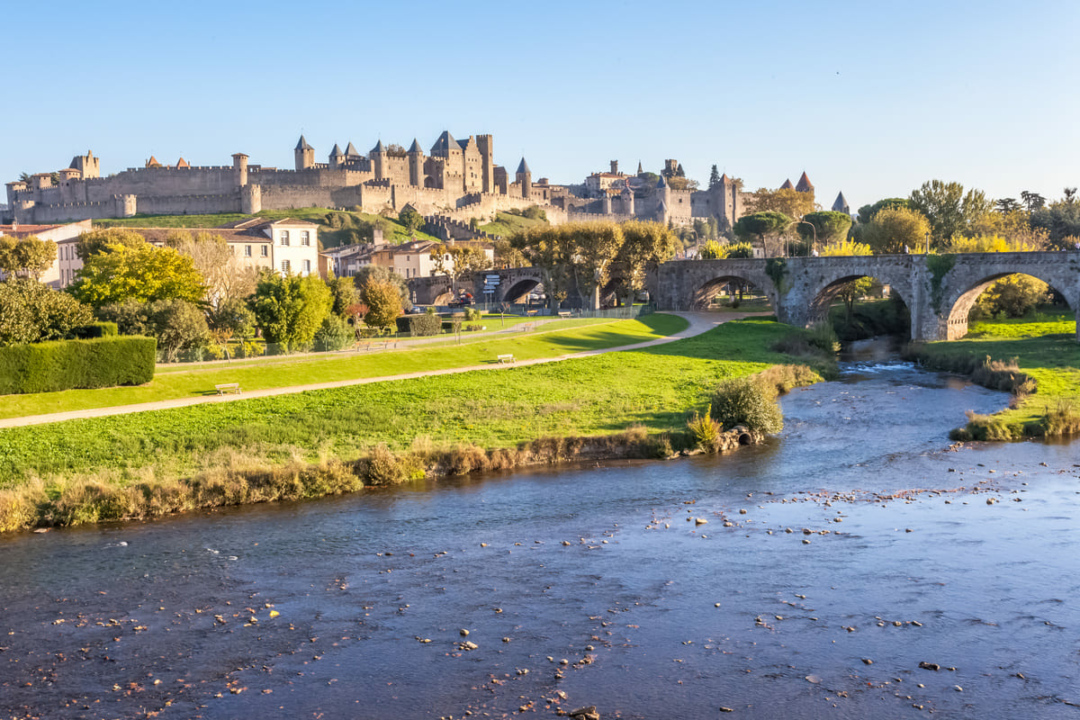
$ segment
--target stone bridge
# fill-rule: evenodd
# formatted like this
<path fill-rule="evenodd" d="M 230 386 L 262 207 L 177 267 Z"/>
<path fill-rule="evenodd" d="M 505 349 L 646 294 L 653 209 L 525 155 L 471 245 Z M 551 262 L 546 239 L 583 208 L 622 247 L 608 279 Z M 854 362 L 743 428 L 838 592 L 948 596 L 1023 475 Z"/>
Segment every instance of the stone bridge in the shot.
<path fill-rule="evenodd" d="M 649 281 L 650 292 L 660 310 L 703 310 L 726 283 L 734 281 L 746 282 L 767 295 L 780 321 L 804 328 L 825 319 L 830 305 L 846 282 L 869 276 L 887 285 L 904 301 L 910 311 L 912 340 L 956 340 L 967 334 L 967 314 L 981 293 L 994 281 L 1011 274 L 1025 274 L 1046 282 L 1065 299 L 1080 321 L 1080 252 L 1024 252 L 1020 253 L 980 253 L 949 255 L 884 255 L 860 257 L 815 257 L 675 261 L 662 264 Z"/>
<path fill-rule="evenodd" d="M 512 303 L 524 302 L 526 297 L 535 287 L 544 281 L 540 269 L 528 267 L 485 271 L 458 280 L 458 288 L 465 288 L 472 292 L 477 302 L 482 302 L 487 299 L 484 293 L 486 277 L 490 275 L 498 275 L 499 281 L 488 301 L 497 304 L 505 302 Z M 444 303 L 450 299 L 451 280 L 445 274 L 431 277 L 410 279 L 408 284 L 413 294 L 415 303 L 423 305 Z"/>

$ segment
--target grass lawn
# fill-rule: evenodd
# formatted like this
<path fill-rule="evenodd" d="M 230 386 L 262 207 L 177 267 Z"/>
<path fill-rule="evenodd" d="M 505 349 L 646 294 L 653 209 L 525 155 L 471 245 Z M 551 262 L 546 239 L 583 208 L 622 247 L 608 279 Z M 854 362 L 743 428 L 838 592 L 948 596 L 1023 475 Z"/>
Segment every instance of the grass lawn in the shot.
<path fill-rule="evenodd" d="M 147 385 L 5 396 L 0 406 L 0 417 L 6 418 L 101 407 L 106 407 L 213 394 L 215 384 L 237 382 L 245 391 L 384 376 L 494 363 L 498 354 L 512 353 L 519 360 L 554 357 L 577 352 L 632 344 L 670 335 L 685 329 L 687 321 L 677 316 L 658 314 L 635 320 L 601 321 L 564 320 L 551 322 L 553 332 L 542 326 L 537 332 L 508 336 L 491 336 L 460 344 L 454 340 L 414 349 L 385 352 L 309 355 L 294 359 L 284 358 L 273 361 L 242 361 L 174 367 L 158 375 Z M 561 322 L 565 329 L 557 329 Z"/>
<path fill-rule="evenodd" d="M 544 220 L 536 220 L 503 212 L 496 214 L 496 219 L 490 223 L 478 226 L 481 231 L 497 236 L 508 237 L 518 232 L 531 228 L 549 224 Z"/>
<path fill-rule="evenodd" d="M 1036 425 L 1062 402 L 1080 407 L 1080 346 L 1076 339 L 1076 321 L 1071 313 L 1052 312 L 1019 319 L 976 322 L 969 325 L 969 335 L 959 341 L 930 343 L 922 347 L 921 354 L 932 364 L 947 365 L 950 359 L 961 356 L 1007 361 L 1015 357 L 1020 370 L 1034 379 L 1037 385 L 1036 392 L 1023 399 L 1017 408 L 1005 410 L 992 416 L 998 423 L 1015 428 Z"/>
<path fill-rule="evenodd" d="M 688 411 L 699 408 L 720 379 L 753 374 L 773 364 L 805 362 L 769 349 L 793 329 L 769 320 L 749 319 L 725 324 L 702 335 L 656 347 L 502 371 L 407 379 L 257 399 L 0 430 L 0 488 L 16 488 L 35 476 L 60 485 L 89 476 L 105 483 L 165 482 L 209 468 L 228 466 L 240 454 L 250 466 L 281 466 L 298 457 L 312 462 L 322 457 L 357 458 L 380 442 L 396 450 L 409 449 L 416 440 L 442 446 L 466 441 L 487 448 L 501 448 L 547 436 L 610 435 L 638 423 L 652 432 L 684 429 Z M 611 326 L 600 326 L 548 339 L 559 353 L 601 345 L 613 339 Z M 668 316 L 651 316 L 639 322 L 641 337 L 661 333 L 656 323 L 668 323 L 665 333 L 676 329 Z M 541 350 L 540 339 L 522 338 L 512 350 L 523 358 Z M 384 358 L 399 367 L 411 353 L 398 353 Z"/>

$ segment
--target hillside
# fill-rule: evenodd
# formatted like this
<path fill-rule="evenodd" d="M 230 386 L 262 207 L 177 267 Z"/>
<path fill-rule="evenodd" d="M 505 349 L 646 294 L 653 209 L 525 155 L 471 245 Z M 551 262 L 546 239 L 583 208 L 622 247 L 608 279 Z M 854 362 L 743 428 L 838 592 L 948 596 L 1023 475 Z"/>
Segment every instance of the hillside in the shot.
<path fill-rule="evenodd" d="M 484 225 L 479 225 L 478 229 L 495 236 L 508 237 L 514 234 L 531 228 L 549 224 L 543 219 L 533 219 L 519 215 L 503 212 L 499 212 L 496 217 L 495 221 Z"/>

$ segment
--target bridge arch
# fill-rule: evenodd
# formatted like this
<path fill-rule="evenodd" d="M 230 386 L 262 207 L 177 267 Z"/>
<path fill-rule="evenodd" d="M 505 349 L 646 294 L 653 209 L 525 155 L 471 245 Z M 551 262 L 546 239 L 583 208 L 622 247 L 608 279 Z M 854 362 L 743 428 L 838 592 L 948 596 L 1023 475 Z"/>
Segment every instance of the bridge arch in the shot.
<path fill-rule="evenodd" d="M 733 272 L 720 272 L 719 274 L 705 281 L 695 288 L 689 302 L 689 309 L 697 311 L 707 310 L 711 305 L 713 299 L 720 294 L 725 286 L 729 287 L 729 292 L 736 287 L 752 288 L 764 294 L 768 297 L 770 305 L 775 309 L 776 305 L 774 294 L 771 290 L 771 283 L 766 285 L 759 280 L 751 279 L 748 274 Z"/>
<path fill-rule="evenodd" d="M 841 294 L 848 283 L 865 278 L 875 280 L 888 287 L 891 295 L 897 296 L 908 308 L 909 313 L 913 312 L 913 302 L 914 290 L 911 285 L 911 275 L 908 266 L 891 262 L 888 258 L 852 256 L 848 257 L 815 258 L 808 260 L 823 270 L 813 277 L 813 283 L 806 295 L 808 302 L 806 326 L 825 321 L 833 304 Z M 916 325 L 912 317 L 912 329 Z"/>
<path fill-rule="evenodd" d="M 514 304 L 521 304 L 526 297 L 536 288 L 543 285 L 539 277 L 527 277 L 512 281 L 507 287 L 502 296 L 503 302 Z"/>
<path fill-rule="evenodd" d="M 985 273 L 970 275 L 961 282 L 954 282 L 954 286 L 945 292 L 941 304 L 942 315 L 946 323 L 946 340 L 955 340 L 963 338 L 968 332 L 968 317 L 979 297 L 992 285 L 999 280 L 1015 275 L 1030 277 L 1046 283 L 1050 289 L 1062 297 L 1068 306 L 1080 319 L 1080 291 L 1077 287 L 1075 278 L 1070 282 L 1056 272 L 1044 271 L 1040 266 L 1024 267 L 1019 264 L 1013 268 L 994 268 Z M 1080 337 L 1080 323 L 1076 334 Z"/>

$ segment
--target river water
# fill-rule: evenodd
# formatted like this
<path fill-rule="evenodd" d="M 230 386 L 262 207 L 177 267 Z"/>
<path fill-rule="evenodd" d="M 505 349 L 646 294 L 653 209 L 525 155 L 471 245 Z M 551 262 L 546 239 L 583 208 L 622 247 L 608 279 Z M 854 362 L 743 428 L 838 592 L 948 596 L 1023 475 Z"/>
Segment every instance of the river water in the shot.
<path fill-rule="evenodd" d="M 497 717 L 522 711 L 543 716 L 592 704 L 606 718 L 718 718 L 741 718 L 1080 717 L 1080 584 L 1076 524 L 1080 490 L 1078 446 L 1030 443 L 952 447 L 945 437 L 969 409 L 988 413 L 1004 405 L 1004 395 L 871 355 L 848 357 L 841 380 L 795 391 L 783 399 L 786 427 L 781 437 L 729 456 L 531 472 L 440 482 L 312 502 L 247 508 L 140 523 L 0 538 L 0 718 L 382 718 Z"/>

